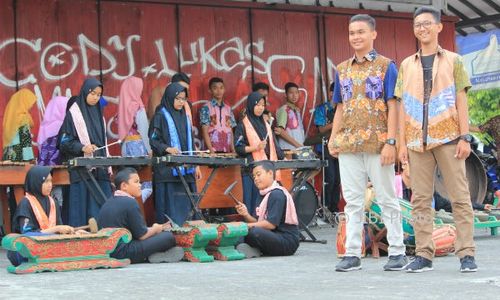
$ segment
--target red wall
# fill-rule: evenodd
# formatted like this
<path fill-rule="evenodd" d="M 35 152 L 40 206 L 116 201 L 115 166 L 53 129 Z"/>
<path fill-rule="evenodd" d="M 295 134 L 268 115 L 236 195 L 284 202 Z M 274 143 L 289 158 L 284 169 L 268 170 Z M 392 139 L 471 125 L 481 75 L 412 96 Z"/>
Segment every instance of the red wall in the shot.
<path fill-rule="evenodd" d="M 311 110 L 324 99 L 323 93 L 330 81 L 336 64 L 352 55 L 347 38 L 348 17 L 360 11 L 342 9 L 281 5 L 270 7 L 260 3 L 243 3 L 218 1 L 191 1 L 167 1 L 163 3 L 153 3 L 82 0 L 0 0 L 0 105 L 0 122 L 9 97 L 19 88 L 26 87 L 36 92 L 46 104 L 54 93 L 77 94 L 84 78 L 88 76 L 102 77 L 105 96 L 118 97 L 121 82 L 128 74 L 144 78 L 143 101 L 147 103 L 151 90 L 158 85 L 164 85 L 178 69 L 191 75 L 190 99 L 194 102 L 195 113 L 209 96 L 207 85 L 209 79 L 214 76 L 223 77 L 226 87 L 226 100 L 238 112 L 244 105 L 244 98 L 250 91 L 252 82 L 264 81 L 272 84 L 270 105 L 272 112 L 284 102 L 283 85 L 292 80 L 301 86 L 305 126 L 311 134 L 315 129 L 310 120 Z M 413 35 L 411 14 L 371 12 L 377 21 L 378 36 L 375 46 L 378 51 L 400 63 L 407 56 L 416 51 L 416 42 Z M 444 48 L 454 49 L 454 26 L 451 20 L 446 20 L 441 42 Z M 31 111 L 36 123 L 33 131 L 36 136 L 41 113 L 37 107 Z M 116 113 L 117 105 L 109 104 L 105 109 L 105 115 L 108 120 Z M 17 33 L 17 43 L 12 42 Z"/>

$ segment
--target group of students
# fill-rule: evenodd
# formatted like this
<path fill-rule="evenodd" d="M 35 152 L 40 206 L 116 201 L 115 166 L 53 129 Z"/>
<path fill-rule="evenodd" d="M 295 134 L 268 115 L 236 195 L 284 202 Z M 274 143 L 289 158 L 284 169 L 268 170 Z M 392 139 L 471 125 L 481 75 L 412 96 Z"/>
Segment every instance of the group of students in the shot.
<path fill-rule="evenodd" d="M 132 263 L 167 263 L 180 261 L 184 255 L 184 250 L 176 245 L 175 237 L 169 229 L 176 225 L 171 222 L 167 222 L 147 227 L 136 198 L 141 196 L 141 182 L 136 169 L 127 167 L 117 172 L 113 179 L 116 189 L 111 197 L 101 207 L 96 217 L 98 228 L 125 228 L 131 232 L 132 240 L 128 243 L 120 243 L 110 255 L 114 258 L 121 259 L 130 259 Z M 236 207 L 237 211 L 248 224 L 248 234 L 238 244 L 236 248 L 250 258 L 257 257 L 263 254 L 272 256 L 293 255 L 299 246 L 298 218 L 292 197 L 288 191 L 276 182 L 276 171 L 272 161 L 265 160 L 255 163 L 253 170 L 253 177 L 263 199 L 255 213 L 250 213 L 244 203 L 239 203 Z M 35 165 L 28 171 L 25 181 L 25 197 L 20 201 L 13 218 L 13 231 L 29 236 L 38 236 L 58 234 L 89 234 L 85 231 L 77 229 L 73 226 L 63 225 L 60 209 L 51 195 L 52 189 L 51 167 Z M 7 257 L 15 267 L 28 260 L 18 251 L 8 251 Z"/>
<path fill-rule="evenodd" d="M 421 7 L 415 11 L 413 29 L 422 49 L 403 61 L 398 72 L 395 63 L 374 50 L 373 45 L 377 35 L 374 19 L 368 15 L 354 15 L 349 22 L 349 41 L 355 55 L 338 65 L 332 99 L 336 109 L 327 104 L 320 106 L 315 114 L 315 122 L 322 132 L 331 130 L 328 151 L 332 160 L 338 157 L 346 213 L 346 254 L 336 266 L 337 271 L 360 270 L 365 188 L 369 179 L 374 187 L 387 231 L 389 258 L 383 270 L 403 270 L 414 272 L 431 271 L 434 246 L 432 241 L 433 213 L 431 205 L 435 167 L 439 167 L 450 196 L 457 230 L 456 253 L 460 259 L 460 271 L 476 272 L 472 209 L 465 173 L 465 160 L 471 151 L 466 96 L 471 85 L 460 56 L 439 47 L 438 36 L 442 28 L 439 11 L 431 7 Z M 248 248 L 273 255 L 292 255 L 298 247 L 299 238 L 295 208 L 288 192 L 279 185 L 280 173 L 274 169 L 272 161 L 283 159 L 283 148 L 301 146 L 305 140 L 300 112 L 297 106 L 299 88 L 293 83 L 287 83 L 285 90 L 287 104 L 277 111 L 277 128 L 271 129 L 272 118 L 266 110 L 267 93 L 258 89 L 247 96 L 246 107 L 238 123 L 223 100 L 224 88 L 222 79 L 214 78 L 208 83 L 213 99 L 201 110 L 200 119 L 206 146 L 213 152 L 235 152 L 254 164 L 254 168 L 242 168 L 244 203 L 235 206 L 251 228 L 246 240 Z M 157 156 L 169 154 L 189 153 L 195 149 L 192 131 L 192 115 L 187 93 L 190 79 L 184 74 L 177 74 L 162 94 L 154 91 L 148 110 L 151 119 L 146 136 L 145 125 L 136 124 L 146 120 L 143 114 L 127 106 L 127 117 L 118 116 L 129 125 L 121 127 L 120 134 L 126 134 L 124 141 L 149 140 L 150 151 L 145 143 L 141 151 Z M 78 156 L 106 156 L 106 134 L 99 99 L 102 93 L 102 84 L 94 79 L 87 79 L 79 95 L 71 99 L 55 143 L 65 159 Z M 184 223 L 192 209 L 176 169 L 155 166 L 153 179 L 157 222 L 165 224 L 169 215 L 176 223 Z M 405 253 L 400 207 L 395 194 L 394 165 L 397 155 L 403 165 L 409 164 L 412 168 L 411 182 L 416 251 L 416 259 L 409 263 Z M 70 225 L 77 226 L 84 224 L 87 217 L 99 215 L 97 203 L 87 191 L 85 174 L 70 169 Z M 119 174 L 115 177 L 117 191 L 112 201 L 107 201 L 99 216 L 106 215 L 106 208 L 127 198 L 128 206 L 138 214 L 138 208 L 131 199 L 139 194 L 127 189 L 129 179 L 138 189 L 138 178 L 129 171 L 127 176 Z M 142 221 L 130 226 L 136 239 L 162 233 L 166 225 L 157 225 L 148 230 Z M 95 167 L 92 171 L 105 193 L 112 197 L 108 169 Z M 179 169 L 194 191 L 196 178 L 200 177 L 200 169 L 187 167 Z M 39 200 L 48 215 L 49 224 L 58 225 L 59 219 L 52 214 L 53 201 Z M 22 227 L 26 217 L 15 222 Z M 396 138 L 400 152 L 396 154 Z M 165 249 L 152 247 L 159 253 Z M 137 103 L 140 111 L 145 105 Z M 8 152 L 20 153 L 18 148 Z M 106 226 L 115 224 L 103 222 Z"/>
<path fill-rule="evenodd" d="M 137 173 L 128 168 L 115 175 L 115 193 L 111 184 L 111 169 L 103 167 L 94 167 L 89 170 L 79 167 L 69 169 L 70 184 L 68 196 L 62 205 L 67 211 L 67 226 L 63 225 L 59 205 L 50 195 L 52 190 L 51 179 L 48 167 L 76 157 L 108 157 L 106 128 L 101 106 L 103 86 L 97 79 L 90 78 L 85 80 L 78 96 L 67 99 L 59 96 L 48 103 L 47 112 L 51 112 L 42 122 L 39 165 L 32 168 L 27 175 L 27 183 L 38 175 L 39 192 L 30 193 L 27 185 L 25 199 L 18 205 L 13 221 L 15 231 L 23 233 L 40 232 L 44 234 L 63 233 L 74 233 L 74 228 L 86 224 L 89 218 L 97 216 L 99 227 L 127 227 L 132 233 L 135 242 L 118 247 L 113 256 L 120 258 L 128 257 L 134 262 L 145 261 L 170 261 L 181 253 L 174 248 L 173 236 L 164 232 L 169 220 L 174 224 L 182 224 L 191 218 L 192 205 L 180 178 L 182 175 L 192 190 L 196 190 L 195 180 L 202 178 L 199 167 L 181 167 L 177 169 L 160 165 L 153 165 L 153 183 L 142 183 L 137 194 Z M 292 255 L 299 246 L 298 222 L 294 205 L 289 193 L 274 181 L 281 178 L 271 162 L 284 157 L 275 135 L 269 124 L 264 118 L 266 99 L 262 93 L 254 92 L 248 96 L 245 115 L 237 125 L 230 107 L 222 101 L 224 85 L 221 79 L 213 78 L 209 85 L 213 98 L 201 111 L 200 119 L 209 150 L 215 152 L 230 152 L 235 150 L 238 155 L 249 158 L 253 166 L 242 170 L 245 194 L 244 203 L 239 204 L 236 209 L 252 227 L 247 237 L 248 243 L 239 246 L 251 256 L 260 253 L 271 255 Z M 166 88 L 149 123 L 145 107 L 140 97 L 142 93 L 142 80 L 133 76 L 125 80 L 120 91 L 117 121 L 123 156 L 163 156 L 167 154 L 180 154 L 191 155 L 195 149 L 191 108 L 187 101 L 189 78 L 181 72 Z M 151 194 L 154 189 L 155 208 L 157 224 L 147 228 L 134 197 L 146 198 Z M 102 206 L 91 175 L 94 179 L 107 200 Z M 20 127 L 19 135 L 32 124 L 28 122 L 26 126 Z M 252 174 L 260 169 L 254 163 L 262 163 L 260 173 Z M 41 187 L 51 185 L 48 193 Z M 235 142 L 232 128 L 239 138 Z M 262 234 L 262 229 L 270 231 L 268 235 Z M 282 192 L 273 192 L 276 188 Z"/>

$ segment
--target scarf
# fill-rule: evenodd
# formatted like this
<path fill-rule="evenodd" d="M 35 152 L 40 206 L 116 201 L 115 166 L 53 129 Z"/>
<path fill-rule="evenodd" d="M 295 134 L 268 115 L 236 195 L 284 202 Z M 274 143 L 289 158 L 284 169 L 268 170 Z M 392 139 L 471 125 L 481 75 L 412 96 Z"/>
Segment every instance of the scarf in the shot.
<path fill-rule="evenodd" d="M 116 190 L 114 193 L 114 196 L 119 196 L 126 197 L 135 198 L 133 197 L 129 194 L 125 192 L 120 190 Z"/>
<path fill-rule="evenodd" d="M 279 185 L 275 180 L 272 185 L 264 190 L 259 190 L 260 194 L 264 197 L 260 205 L 256 209 L 256 213 L 258 217 L 258 221 L 262 221 L 266 219 L 267 215 L 267 208 L 269 196 L 271 192 L 276 189 L 282 190 L 286 197 L 286 206 L 285 219 L 285 223 L 291 225 L 298 225 L 298 219 L 293 199 L 290 193 L 285 188 Z"/>
<path fill-rule="evenodd" d="M 41 166 L 33 166 L 26 175 L 25 183 L 24 188 L 26 193 L 25 196 L 28 200 L 35 216 L 40 226 L 40 229 L 44 230 L 52 227 L 56 226 L 56 212 L 55 201 L 49 195 L 48 198 L 50 205 L 49 215 L 48 217 L 39 200 L 47 197 L 42 194 L 42 186 L 45 181 L 49 175 L 51 171 L 51 167 Z"/>
<path fill-rule="evenodd" d="M 193 151 L 192 134 L 192 129 L 191 122 L 188 115 L 186 113 L 185 106 L 179 110 L 176 110 L 174 106 L 175 98 L 182 92 L 186 92 L 186 89 L 178 83 L 170 83 L 167 87 L 162 98 L 159 108 L 167 123 L 170 137 L 170 146 L 174 147 L 182 151 Z M 193 174 L 195 170 L 194 168 L 186 168 L 182 166 L 180 168 L 182 175 Z M 172 168 L 172 172 L 173 176 L 179 176 L 176 168 Z M 187 105 L 187 102 L 183 103 Z"/>

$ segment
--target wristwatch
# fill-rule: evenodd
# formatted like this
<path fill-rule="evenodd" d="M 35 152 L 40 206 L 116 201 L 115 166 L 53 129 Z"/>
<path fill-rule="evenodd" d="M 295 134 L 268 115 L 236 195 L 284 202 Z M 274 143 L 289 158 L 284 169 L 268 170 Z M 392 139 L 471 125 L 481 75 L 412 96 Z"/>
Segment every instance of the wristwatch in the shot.
<path fill-rule="evenodd" d="M 470 134 L 463 134 L 465 135 L 461 135 L 459 138 L 462 140 L 466 141 L 467 143 L 471 143 L 473 139 L 473 136 Z"/>
<path fill-rule="evenodd" d="M 392 146 L 396 145 L 396 139 L 392 138 L 390 138 L 386 140 L 385 143 L 389 145 L 393 145 Z"/>

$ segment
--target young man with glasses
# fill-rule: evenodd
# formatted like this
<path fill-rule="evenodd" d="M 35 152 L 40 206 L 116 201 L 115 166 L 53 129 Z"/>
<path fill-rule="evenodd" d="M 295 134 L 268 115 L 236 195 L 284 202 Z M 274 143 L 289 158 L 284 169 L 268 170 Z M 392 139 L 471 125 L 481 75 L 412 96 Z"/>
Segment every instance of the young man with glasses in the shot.
<path fill-rule="evenodd" d="M 461 260 L 460 272 L 476 272 L 477 268 L 474 258 L 475 248 L 473 237 L 473 215 L 465 168 L 465 160 L 471 152 L 470 142 L 472 138 L 469 133 L 466 91 L 472 87 L 461 58 L 458 54 L 442 49 L 438 43 L 438 36 L 444 26 L 440 21 L 440 11 L 430 7 L 421 7 L 414 12 L 414 33 L 421 46 L 421 50 L 402 61 L 394 95 L 401 99 L 402 107 L 400 111 L 400 146 L 399 157 L 402 163 L 410 163 L 412 170 L 410 177 L 413 195 L 413 214 L 416 243 L 416 259 L 405 268 L 409 272 L 420 272 L 432 270 L 432 261 L 435 249 L 432 239 L 434 211 L 432 205 L 436 165 L 442 173 L 445 186 L 450 196 L 457 233 L 457 239 L 455 243 L 456 254 Z"/>

